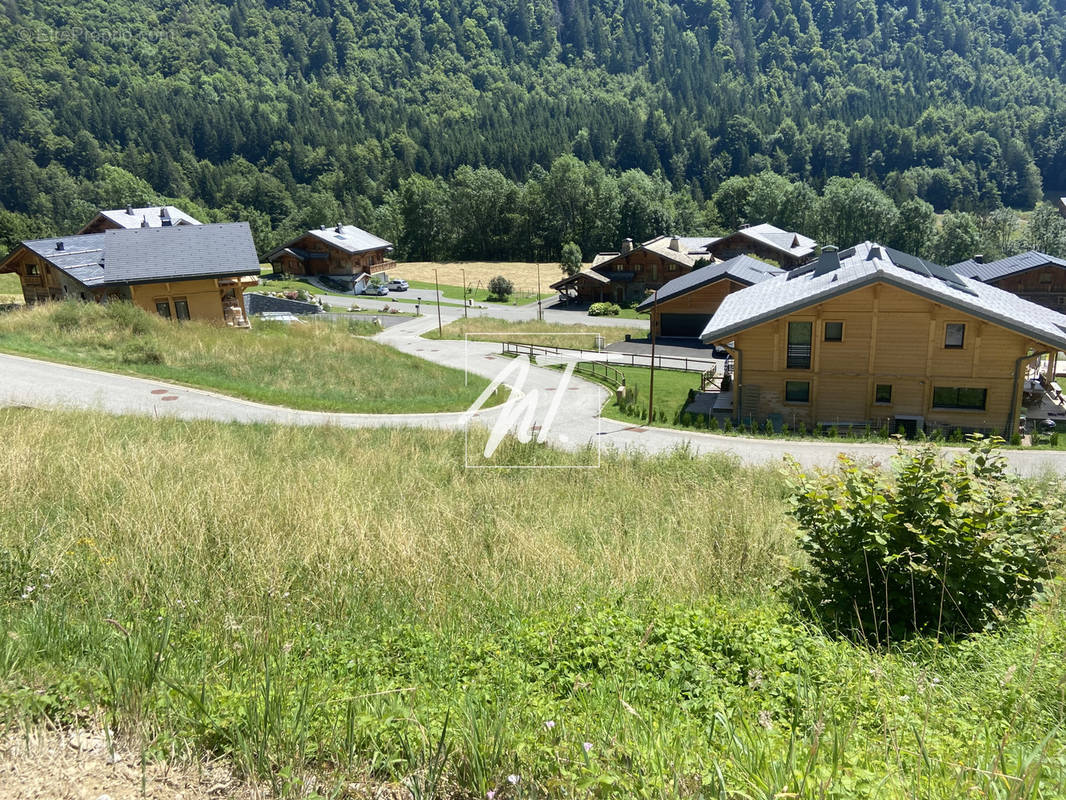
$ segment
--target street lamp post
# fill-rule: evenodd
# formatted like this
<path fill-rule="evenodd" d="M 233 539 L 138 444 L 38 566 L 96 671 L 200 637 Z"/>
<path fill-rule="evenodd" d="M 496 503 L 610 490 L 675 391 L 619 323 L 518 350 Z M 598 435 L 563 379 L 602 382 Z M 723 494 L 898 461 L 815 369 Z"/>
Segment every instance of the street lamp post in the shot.
<path fill-rule="evenodd" d="M 440 339 L 443 339 L 443 333 L 441 316 L 440 297 L 439 283 L 438 280 L 437 270 L 435 267 L 434 272 L 435 285 L 437 304 L 438 327 Z"/>
<path fill-rule="evenodd" d="M 649 416 L 648 420 L 649 424 L 653 424 L 654 418 L 654 407 L 653 403 L 654 397 L 655 346 L 656 340 L 655 324 L 658 319 L 657 306 L 657 301 L 658 289 L 654 290 L 653 308 L 650 331 L 651 337 L 651 357 L 650 374 L 649 397 Z"/>
<path fill-rule="evenodd" d="M 543 313 L 541 297 L 540 265 L 538 261 L 537 266 L 537 292 L 538 296 L 537 300 L 538 308 L 538 320 L 543 322 Z"/>
<path fill-rule="evenodd" d="M 467 309 L 468 305 L 467 296 L 467 286 L 465 276 L 465 268 L 461 268 L 463 287 L 464 294 L 462 299 L 463 301 L 464 314 L 464 318 L 468 318 L 468 313 Z"/>

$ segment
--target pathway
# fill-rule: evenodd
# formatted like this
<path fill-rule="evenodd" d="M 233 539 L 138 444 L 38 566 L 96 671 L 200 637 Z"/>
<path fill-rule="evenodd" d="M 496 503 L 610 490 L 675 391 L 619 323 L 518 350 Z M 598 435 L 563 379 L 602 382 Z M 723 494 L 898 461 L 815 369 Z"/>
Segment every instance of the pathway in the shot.
<path fill-rule="evenodd" d="M 347 427 L 417 426 L 455 429 L 465 424 L 460 413 L 371 415 L 310 412 L 273 407 L 205 391 L 173 386 L 165 383 L 0 354 L 0 406 L 16 405 L 97 409 L 116 414 L 131 414 L 228 421 Z M 625 451 L 665 452 L 684 447 L 695 453 L 728 453 L 749 464 L 778 463 L 787 453 L 805 467 L 832 465 L 841 450 L 857 457 L 885 461 L 895 452 L 892 445 L 797 441 L 719 436 L 702 433 L 636 426 L 599 417 L 599 410 L 609 394 L 601 385 L 574 378 L 567 390 L 549 437 L 550 444 L 572 451 L 588 444 Z M 434 363 L 466 370 L 492 380 L 515 361 L 500 356 L 498 343 L 423 339 L 421 334 L 436 327 L 436 318 L 422 317 L 388 328 L 374 339 Z M 1013 469 L 1024 475 L 1038 475 L 1050 471 L 1066 475 L 1066 451 L 1009 450 L 1004 452 Z M 536 389 L 534 420 L 540 424 L 546 417 L 559 386 L 560 372 L 531 366 L 523 390 L 527 395 Z M 502 411 L 498 408 L 479 412 L 477 419 L 492 426 Z"/>

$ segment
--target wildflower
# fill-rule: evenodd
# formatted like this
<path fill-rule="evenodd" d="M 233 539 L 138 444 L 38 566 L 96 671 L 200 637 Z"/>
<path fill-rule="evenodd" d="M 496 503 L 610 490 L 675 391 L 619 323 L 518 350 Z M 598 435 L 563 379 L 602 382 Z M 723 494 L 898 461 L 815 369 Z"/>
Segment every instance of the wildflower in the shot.
<path fill-rule="evenodd" d="M 553 729 L 555 727 L 555 723 L 554 720 L 548 720 L 544 722 L 544 724 L 545 728 L 549 730 Z"/>
<path fill-rule="evenodd" d="M 508 782 L 513 785 L 517 785 L 520 780 L 520 776 L 516 774 L 510 774 L 507 778 Z"/>
<path fill-rule="evenodd" d="M 770 731 L 773 727 L 772 718 L 769 711 L 764 710 L 759 712 L 758 717 L 758 723 L 765 729 Z"/>
<path fill-rule="evenodd" d="M 489 790 L 486 792 L 486 796 L 487 800 L 494 800 L 496 794 L 495 790 Z"/>
<path fill-rule="evenodd" d="M 593 746 L 591 742 L 584 742 L 583 745 L 583 749 L 586 754 L 587 754 L 591 751 Z"/>

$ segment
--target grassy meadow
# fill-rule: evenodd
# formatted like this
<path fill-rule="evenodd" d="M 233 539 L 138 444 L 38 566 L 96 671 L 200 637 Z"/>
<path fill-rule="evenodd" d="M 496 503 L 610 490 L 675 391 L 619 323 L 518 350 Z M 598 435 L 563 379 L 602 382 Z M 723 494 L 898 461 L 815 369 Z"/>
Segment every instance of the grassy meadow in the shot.
<path fill-rule="evenodd" d="M 353 319 L 330 324 L 287 324 L 255 321 L 251 330 L 237 330 L 200 322 L 174 323 L 127 304 L 100 305 L 71 302 L 44 304 L 0 315 L 0 351 L 152 378 L 207 389 L 255 401 L 299 409 L 336 412 L 405 413 L 466 410 L 487 384 L 486 380 L 449 368 L 439 366 L 361 337 L 378 332 L 379 327 L 368 321 Z"/>
<path fill-rule="evenodd" d="M 604 344 L 622 341 L 627 333 L 636 338 L 645 336 L 646 332 L 637 327 L 630 328 L 618 326 L 552 323 L 533 320 L 515 322 L 486 317 L 473 317 L 449 323 L 443 327 L 444 339 L 463 339 L 468 336 L 472 340 L 522 343 L 553 347 L 595 349 L 597 336 L 603 337 Z M 441 338 L 437 330 L 424 334 L 424 338 L 437 339 Z"/>
<path fill-rule="evenodd" d="M 958 643 L 918 640 L 881 652 L 825 635 L 783 604 L 773 589 L 799 557 L 778 471 L 681 453 L 659 457 L 606 457 L 600 470 L 463 471 L 463 436 L 412 430 L 353 431 L 113 418 L 102 415 L 1 409 L 0 600 L 0 713 L 9 728 L 37 724 L 107 728 L 154 760 L 219 754 L 284 797 L 567 798 L 1059 798 L 1066 793 L 1063 674 L 1066 634 L 1059 584 L 1025 622 Z M 510 445 L 509 455 L 525 463 L 529 447 Z"/>
<path fill-rule="evenodd" d="M 0 304 L 16 302 L 23 302 L 23 297 L 20 280 L 18 275 L 13 273 L 0 274 Z"/>

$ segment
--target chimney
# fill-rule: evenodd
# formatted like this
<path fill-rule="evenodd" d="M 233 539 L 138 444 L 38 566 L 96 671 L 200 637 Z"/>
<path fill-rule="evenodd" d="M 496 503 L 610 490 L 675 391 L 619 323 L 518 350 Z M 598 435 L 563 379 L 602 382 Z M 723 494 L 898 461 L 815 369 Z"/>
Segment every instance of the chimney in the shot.
<path fill-rule="evenodd" d="M 160 219 L 170 219 L 170 215 L 168 209 L 165 207 L 160 207 Z"/>
<path fill-rule="evenodd" d="M 63 251 L 65 250 L 65 246 L 64 242 L 60 240 L 56 242 L 55 249 L 58 251 Z"/>
<path fill-rule="evenodd" d="M 682 249 L 681 244 L 679 239 L 677 236 L 673 236 L 670 241 L 669 246 L 670 250 L 681 253 Z"/>
<path fill-rule="evenodd" d="M 127 204 L 125 212 L 128 215 L 132 216 L 134 213 L 132 206 L 129 204 Z"/>
<path fill-rule="evenodd" d="M 319 229 L 321 230 L 319 231 L 324 231 L 326 230 L 326 226 L 323 224 L 321 224 Z"/>
<path fill-rule="evenodd" d="M 837 247 L 830 245 L 826 245 L 822 247 L 814 268 L 813 277 L 817 277 L 839 269 L 840 265 Z"/>
<path fill-rule="evenodd" d="M 344 225 L 338 222 L 337 225 L 336 229 L 337 233 L 344 233 Z"/>
<path fill-rule="evenodd" d="M 882 256 L 882 251 L 879 245 L 873 245 L 869 248 L 868 253 L 867 260 L 880 259 Z"/>
<path fill-rule="evenodd" d="M 978 264 L 984 264 L 984 254 L 975 254 L 971 257 L 973 261 Z"/>
<path fill-rule="evenodd" d="M 151 226 L 150 225 L 147 220 L 147 216 L 143 216 L 142 219 L 142 223 L 141 221 L 140 227 L 144 228 L 148 228 Z"/>
<path fill-rule="evenodd" d="M 622 244 L 620 253 L 624 255 L 631 252 L 633 248 L 633 240 L 630 238 L 625 238 Z"/>

